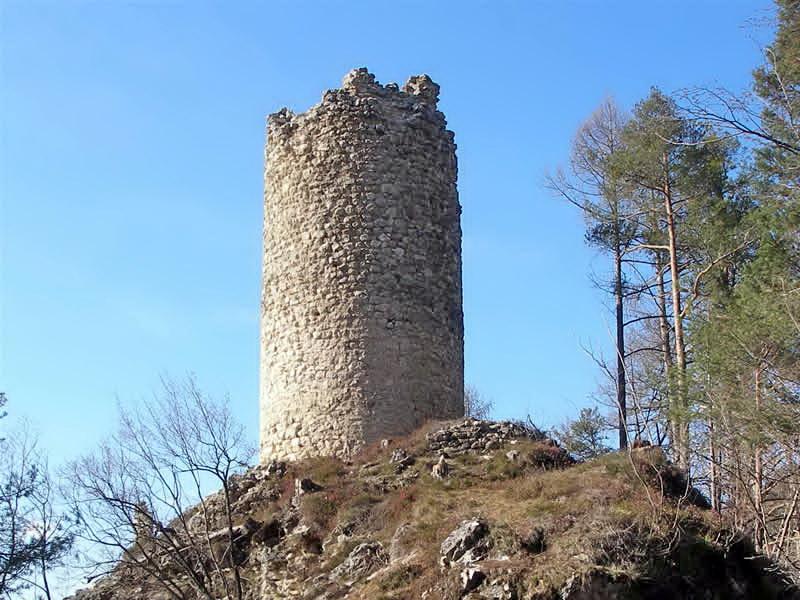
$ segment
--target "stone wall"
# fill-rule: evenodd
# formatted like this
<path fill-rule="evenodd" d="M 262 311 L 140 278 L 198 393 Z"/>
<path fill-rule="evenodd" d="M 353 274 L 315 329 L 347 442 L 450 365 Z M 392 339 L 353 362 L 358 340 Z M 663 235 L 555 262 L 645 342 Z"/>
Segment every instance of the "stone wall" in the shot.
<path fill-rule="evenodd" d="M 344 456 L 379 438 L 406 434 L 430 418 L 451 418 L 463 415 L 463 335 L 460 208 L 456 186 L 457 170 L 454 137 L 437 105 L 439 86 L 424 75 L 410 78 L 401 91 L 394 83 L 382 87 L 365 68 L 348 73 L 340 90 L 328 90 L 320 103 L 301 115 L 284 109 L 269 117 L 266 155 L 263 284 L 261 335 L 261 461 L 320 455 Z"/>

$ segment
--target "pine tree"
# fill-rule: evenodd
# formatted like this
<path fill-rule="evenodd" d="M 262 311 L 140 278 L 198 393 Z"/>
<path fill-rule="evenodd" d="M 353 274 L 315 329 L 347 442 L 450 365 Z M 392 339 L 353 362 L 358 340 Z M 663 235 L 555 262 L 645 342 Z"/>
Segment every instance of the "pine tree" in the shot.
<path fill-rule="evenodd" d="M 613 100 L 607 98 L 579 129 L 573 141 L 568 175 L 562 171 L 548 180 L 549 186 L 561 196 L 582 210 L 586 223 L 586 242 L 611 256 L 613 269 L 610 286 L 600 285 L 614 297 L 615 341 L 614 403 L 617 412 L 619 448 L 626 448 L 628 444 L 627 420 L 628 416 L 625 331 L 625 302 L 627 287 L 625 272 L 626 254 L 636 238 L 637 230 L 636 221 L 632 218 L 630 201 L 625 195 L 622 181 L 612 167 L 615 154 L 621 150 L 621 140 L 624 118 Z"/>
<path fill-rule="evenodd" d="M 673 100 L 655 87 L 646 99 L 637 104 L 622 136 L 624 151 L 617 154 L 615 166 L 619 174 L 632 188 L 631 196 L 638 199 L 638 208 L 649 228 L 645 241 L 638 247 L 652 252 L 656 269 L 656 286 L 663 291 L 665 270 L 669 272 L 669 293 L 659 300 L 666 370 L 670 386 L 670 413 L 672 440 L 680 466 L 688 471 L 690 464 L 690 434 L 691 404 L 689 400 L 687 318 L 697 294 L 698 277 L 708 272 L 698 272 L 692 279 L 690 267 L 698 261 L 691 247 L 698 234 L 696 225 L 713 203 L 721 201 L 723 188 L 726 180 L 726 160 L 732 148 L 720 143 L 710 128 L 683 118 Z M 667 305 L 670 321 L 667 325 Z"/>

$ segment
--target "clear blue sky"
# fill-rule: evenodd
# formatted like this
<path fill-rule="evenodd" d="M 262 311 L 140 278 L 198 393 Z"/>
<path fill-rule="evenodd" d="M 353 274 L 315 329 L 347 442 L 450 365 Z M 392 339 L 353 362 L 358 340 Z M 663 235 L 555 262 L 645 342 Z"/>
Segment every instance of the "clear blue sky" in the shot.
<path fill-rule="evenodd" d="M 282 2 L 49 2 L 1 0 L 2 103 L 2 242 L 0 390 L 8 392 L 11 413 L 32 420 L 56 462 L 89 448 L 113 426 L 116 400 L 131 403 L 153 391 L 160 372 L 195 372 L 202 386 L 215 393 L 230 393 L 238 415 L 256 436 L 258 331 L 264 118 L 284 106 L 304 111 L 351 68 L 368 65 L 381 82 L 403 82 L 410 74 L 429 73 L 442 87 L 440 106 L 457 136 L 463 218 L 467 380 L 495 401 L 497 417 L 532 415 L 539 422 L 551 426 L 589 402 L 598 374 L 580 344 L 609 345 L 609 317 L 587 276 L 604 262 L 584 246 L 581 217 L 543 189 L 543 173 L 565 160 L 573 131 L 607 93 L 628 107 L 655 85 L 667 90 L 714 81 L 737 89 L 745 86 L 760 55 L 744 24 L 770 13 L 767 1 L 587 2 L 552 1 Z"/>

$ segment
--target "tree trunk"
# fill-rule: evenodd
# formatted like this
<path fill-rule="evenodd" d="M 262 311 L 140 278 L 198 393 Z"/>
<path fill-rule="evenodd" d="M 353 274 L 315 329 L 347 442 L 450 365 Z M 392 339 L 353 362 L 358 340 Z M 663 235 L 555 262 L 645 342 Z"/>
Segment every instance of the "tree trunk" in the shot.
<path fill-rule="evenodd" d="M 48 570 L 46 555 L 47 544 L 46 539 L 46 534 L 43 534 L 42 539 L 42 544 L 40 560 L 40 565 L 42 580 L 42 590 L 44 594 L 44 599 L 49 600 L 52 598 L 47 574 Z"/>
<path fill-rule="evenodd" d="M 766 538 L 766 532 L 762 530 L 763 508 L 763 466 L 761 446 L 759 441 L 755 440 L 753 452 L 753 490 L 754 508 L 756 513 L 754 537 L 757 551 L 763 550 L 763 542 Z M 754 375 L 754 395 L 756 416 L 761 411 L 761 365 L 756 367 Z"/>
<path fill-rule="evenodd" d="M 664 155 L 664 171 L 665 175 L 663 193 L 668 236 L 669 264 L 671 275 L 671 295 L 673 316 L 675 360 L 676 371 L 675 375 L 677 411 L 672 411 L 676 422 L 677 439 L 676 439 L 678 462 L 679 467 L 688 473 L 690 460 L 689 453 L 689 429 L 688 408 L 686 384 L 686 358 L 681 306 L 680 272 L 678 262 L 678 251 L 674 207 L 668 167 L 668 157 Z"/>
<path fill-rule="evenodd" d="M 667 261 L 662 251 L 657 249 L 655 256 L 657 275 L 657 295 L 660 338 L 662 349 L 665 380 L 668 384 L 667 429 L 673 444 L 677 444 L 678 434 L 671 405 L 673 400 L 670 390 L 670 383 L 672 379 L 673 363 L 671 335 L 668 316 L 666 287 L 664 274 L 667 267 Z"/>
<path fill-rule="evenodd" d="M 718 451 L 716 441 L 715 420 L 713 414 L 713 402 L 710 400 L 708 422 L 709 450 L 710 461 L 709 484 L 709 491 L 711 502 L 711 510 L 719 514 L 721 511 L 721 495 L 719 475 Z"/>
<path fill-rule="evenodd" d="M 234 555 L 234 538 L 233 515 L 231 503 L 230 490 L 227 483 L 229 479 L 227 474 L 222 478 L 223 484 L 223 489 L 225 501 L 226 518 L 227 534 L 228 532 L 229 557 L 231 565 L 233 569 L 234 576 L 234 580 L 236 587 L 236 596 L 237 600 L 242 600 L 244 590 L 239 566 Z"/>
<path fill-rule="evenodd" d="M 615 282 L 616 326 L 617 384 L 616 396 L 619 419 L 619 449 L 625 449 L 628 445 L 627 420 L 626 379 L 625 361 L 624 363 L 625 351 L 622 267 L 622 251 L 619 240 L 619 236 L 617 233 L 615 247 Z"/>

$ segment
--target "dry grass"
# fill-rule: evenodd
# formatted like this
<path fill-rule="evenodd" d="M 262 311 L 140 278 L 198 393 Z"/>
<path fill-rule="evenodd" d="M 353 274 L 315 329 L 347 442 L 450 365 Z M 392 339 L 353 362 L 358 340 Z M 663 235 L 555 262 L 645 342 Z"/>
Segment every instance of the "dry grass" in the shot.
<path fill-rule="evenodd" d="M 432 478 L 429 470 L 434 458 L 424 454 L 425 434 L 441 424 L 432 424 L 408 438 L 393 441 L 386 449 L 374 444 L 348 464 L 334 459 L 314 459 L 292 465 L 284 480 L 291 483 L 296 476 L 309 477 L 325 489 L 302 497 L 301 517 L 323 535 L 344 529 L 357 540 L 370 539 L 382 542 L 386 548 L 400 525 L 413 524 L 406 542 L 412 546 L 413 561 L 387 568 L 370 581 L 352 589 L 347 598 L 417 599 L 427 589 L 436 588 L 435 598 L 457 597 L 457 582 L 453 573 L 442 574 L 438 565 L 440 543 L 462 520 L 478 516 L 489 523 L 493 558 L 482 565 L 488 572 L 514 573 L 520 592 L 547 594 L 559 588 L 571 574 L 600 567 L 631 578 L 648 575 L 647 569 L 659 569 L 653 557 L 667 554 L 671 529 L 677 524 L 696 537 L 692 552 L 700 553 L 714 529 L 705 511 L 675 501 L 672 477 L 663 456 L 658 450 L 632 454 L 613 453 L 585 463 L 568 465 L 558 450 L 543 443 L 524 439 L 493 453 L 488 459 L 472 453 L 449 458 L 453 473 L 444 481 Z M 392 476 L 394 467 L 388 463 L 391 452 L 398 446 L 419 457 L 412 469 L 420 474 L 408 487 L 381 492 L 365 484 L 368 477 Z M 331 556 L 321 558 L 326 570 L 342 562 L 354 544 L 335 544 Z M 521 537 L 532 531 L 540 531 L 544 541 L 538 551 L 526 550 Z M 516 461 L 507 458 L 506 452 L 512 448 L 520 453 Z M 291 486 L 284 482 L 287 495 Z"/>
<path fill-rule="evenodd" d="M 309 599 L 324 593 L 351 599 L 409 600 L 426 596 L 432 600 L 459 599 L 459 568 L 441 570 L 439 561 L 441 542 L 465 519 L 479 517 L 488 523 L 490 555 L 479 564 L 490 578 L 499 577 L 516 588 L 518 597 L 551 600 L 572 574 L 585 575 L 599 572 L 614 580 L 636 582 L 702 580 L 712 575 L 720 578 L 719 589 L 725 589 L 730 572 L 726 551 L 714 541 L 725 537 L 718 521 L 684 495 L 685 482 L 657 449 L 609 454 L 590 462 L 569 465 L 558 447 L 524 438 L 486 455 L 470 453 L 447 458 L 452 474 L 445 480 L 433 479 L 430 470 L 437 457 L 427 452 L 425 434 L 443 424 L 433 423 L 406 438 L 394 440 L 385 448 L 376 443 L 348 462 L 330 458 L 310 459 L 288 465 L 283 478 L 264 483 L 281 491 L 276 501 L 266 501 L 236 517 L 253 518 L 263 524 L 275 518 L 288 534 L 275 549 L 285 552 L 287 567 L 276 559 L 275 570 L 285 569 L 285 578 L 296 582 Z M 388 552 L 394 537 L 401 559 L 377 571 L 374 576 L 346 589 L 324 576 L 343 562 L 359 542 L 380 541 Z M 402 448 L 418 459 L 399 476 L 389 458 L 395 448 Z M 295 498 L 295 479 L 308 477 L 322 488 Z M 746 568 L 754 568 L 746 545 L 739 545 L 735 559 Z M 651 597 L 686 597 L 667 587 L 667 593 Z M 248 567 L 253 571 L 261 565 L 255 559 Z M 394 536 L 402 525 L 409 525 L 402 535 Z M 512 449 L 516 451 L 514 461 L 506 455 Z M 255 571 L 247 574 L 257 581 Z"/>

